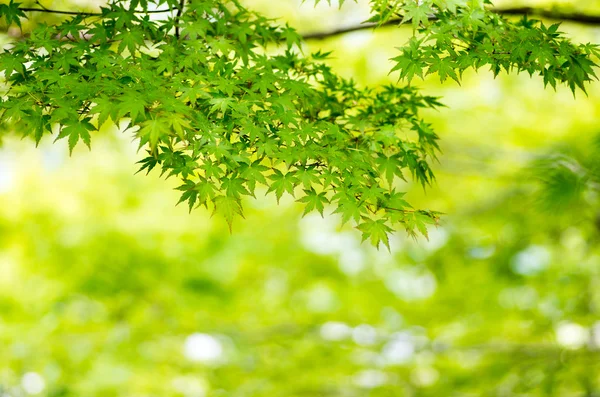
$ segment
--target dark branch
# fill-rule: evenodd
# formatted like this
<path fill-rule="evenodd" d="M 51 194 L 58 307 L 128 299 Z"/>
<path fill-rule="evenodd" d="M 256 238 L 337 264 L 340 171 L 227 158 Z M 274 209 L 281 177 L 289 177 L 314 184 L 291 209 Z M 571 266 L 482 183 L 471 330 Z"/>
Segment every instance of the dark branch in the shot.
<path fill-rule="evenodd" d="M 18 9 L 24 12 L 32 12 L 49 13 L 66 15 L 89 16 L 102 16 L 102 14 L 100 13 L 85 12 L 67 11 L 47 9 L 21 7 Z"/>
<path fill-rule="evenodd" d="M 600 24 L 600 15 L 592 15 L 581 13 L 566 12 L 554 10 L 541 9 L 530 7 L 520 7 L 516 8 L 510 8 L 491 10 L 502 15 L 528 15 L 536 17 L 541 17 L 549 19 L 588 25 L 596 25 Z"/>
<path fill-rule="evenodd" d="M 86 16 L 104 16 L 104 13 L 90 12 L 66 11 L 61 10 L 57 10 L 42 8 L 32 8 L 20 7 L 19 10 L 26 12 L 33 12 L 48 13 L 65 15 Z M 143 14 L 147 14 L 164 13 L 172 11 L 171 9 L 164 9 L 160 10 L 136 11 L 136 13 Z"/>
<path fill-rule="evenodd" d="M 180 0 L 179 2 L 179 6 L 176 14 L 175 21 L 175 35 L 178 40 L 180 36 L 180 32 L 179 21 L 182 14 L 185 3 L 185 0 Z"/>
<path fill-rule="evenodd" d="M 535 17 L 540 17 L 555 20 L 588 25 L 600 25 L 600 15 L 591 15 L 580 13 L 574 13 L 555 11 L 529 7 L 512 8 L 492 9 L 491 11 L 501 15 L 516 16 L 525 15 Z M 381 25 L 374 23 L 366 23 L 347 27 L 325 32 L 316 32 L 302 35 L 305 40 L 319 40 L 328 38 L 352 32 L 371 29 L 381 26 L 399 25 L 402 19 L 392 19 Z M 430 18 L 434 21 L 435 17 Z"/>
<path fill-rule="evenodd" d="M 600 15 L 591 15 L 580 13 L 576 13 L 542 9 L 530 7 L 518 7 L 514 8 L 506 8 L 492 9 L 491 11 L 501 15 L 514 16 L 521 16 L 525 15 L 533 17 L 540 17 L 559 21 L 570 22 L 587 25 L 600 25 Z M 304 40 L 320 40 L 352 32 L 376 28 L 382 26 L 396 25 L 400 24 L 401 19 L 392 19 L 380 25 L 376 23 L 365 23 L 329 31 L 309 33 L 303 35 Z M 88 12 L 66 11 L 41 8 L 18 8 L 22 11 L 27 12 L 34 12 L 49 13 L 67 15 L 90 16 L 104 16 L 104 14 L 95 12 Z M 172 12 L 172 9 L 162 9 L 160 10 L 137 11 L 136 13 L 145 14 L 150 14 Z M 176 19 L 181 17 L 183 6 L 178 7 Z M 176 26 L 176 34 L 178 35 L 180 29 Z M 434 21 L 435 17 L 430 18 Z"/>

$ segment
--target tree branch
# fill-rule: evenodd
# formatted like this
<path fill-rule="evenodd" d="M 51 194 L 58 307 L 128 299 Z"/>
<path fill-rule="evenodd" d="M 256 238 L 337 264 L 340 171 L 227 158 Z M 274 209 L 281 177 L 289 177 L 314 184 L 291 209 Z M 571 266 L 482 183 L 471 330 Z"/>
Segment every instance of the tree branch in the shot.
<path fill-rule="evenodd" d="M 500 15 L 514 16 L 525 15 L 535 17 L 540 17 L 549 19 L 588 25 L 600 25 L 600 15 L 591 15 L 580 13 L 575 13 L 565 12 L 528 7 L 518 7 L 514 8 L 505 8 L 491 9 L 491 11 Z M 382 26 L 399 25 L 402 19 L 392 19 L 381 25 L 374 23 L 366 23 L 333 30 L 324 32 L 316 32 L 302 35 L 305 40 L 321 40 L 340 35 L 357 31 L 371 29 Z M 432 16 L 431 20 L 437 19 Z"/>
<path fill-rule="evenodd" d="M 580 13 L 566 12 L 529 7 L 517 7 L 513 8 L 505 8 L 491 9 L 491 11 L 500 15 L 514 16 L 525 15 L 535 17 L 539 17 L 566 22 L 570 22 L 587 25 L 600 25 L 600 15 L 592 15 Z M 400 24 L 401 19 L 397 18 L 388 21 L 380 25 L 376 23 L 365 23 L 323 32 L 316 32 L 304 34 L 303 37 L 306 40 L 321 40 L 353 32 L 376 28 L 375 27 L 396 25 Z M 67 15 L 90 16 L 102 16 L 105 14 L 94 12 L 82 12 L 57 10 L 42 8 L 30 8 L 22 7 L 18 9 L 25 12 L 34 12 L 49 13 Z M 172 9 L 162 9 L 160 10 L 136 11 L 136 13 L 143 14 L 150 14 L 172 12 Z M 177 18 L 181 16 L 182 8 L 181 5 L 177 11 Z M 431 17 L 430 20 L 435 20 L 435 17 Z M 179 30 L 176 26 L 176 34 Z"/>
<path fill-rule="evenodd" d="M 34 8 L 20 7 L 19 10 L 26 12 L 33 12 L 48 13 L 64 15 L 85 16 L 104 16 L 104 13 L 92 12 L 88 12 L 68 11 L 58 10 L 43 8 Z M 135 13 L 142 14 L 147 14 L 164 13 L 172 11 L 171 9 L 163 9 L 159 10 L 135 11 Z"/>
<path fill-rule="evenodd" d="M 182 14 L 185 3 L 185 0 L 179 0 L 179 5 L 175 19 L 175 35 L 178 40 L 180 37 L 180 32 L 179 21 Z"/>

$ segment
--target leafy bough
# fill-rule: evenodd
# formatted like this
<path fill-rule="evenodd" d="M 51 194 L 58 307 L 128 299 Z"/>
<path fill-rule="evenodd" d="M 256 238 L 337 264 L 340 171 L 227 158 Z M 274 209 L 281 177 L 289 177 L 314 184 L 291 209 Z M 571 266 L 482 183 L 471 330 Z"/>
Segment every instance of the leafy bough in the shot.
<path fill-rule="evenodd" d="M 397 181 L 409 178 L 424 186 L 435 179 L 429 164 L 439 154 L 438 136 L 419 115 L 420 109 L 440 107 L 438 100 L 409 85 L 363 88 L 336 75 L 324 61 L 328 54 L 303 55 L 298 49 L 302 38 L 291 28 L 278 25 L 234 1 L 194 0 L 184 3 L 159 0 L 155 3 L 114 1 L 101 8 L 101 13 L 79 13 L 55 25 L 39 25 L 0 54 L 0 69 L 4 72 L 6 91 L 0 103 L 1 120 L 38 142 L 46 135 L 55 135 L 55 140 L 66 139 L 70 150 L 81 141 L 89 147 L 92 135 L 106 123 L 118 125 L 124 120 L 148 155 L 140 161 L 141 170 L 161 169 L 162 174 L 180 178 L 181 200 L 193 208 L 203 206 L 223 216 L 230 226 L 236 217 L 243 216 L 243 196 L 254 196 L 261 185 L 278 200 L 287 193 L 304 206 L 304 213 L 329 209 L 355 225 L 374 246 L 389 245 L 388 234 L 401 227 L 410 235 L 427 234 L 427 225 L 438 223 L 439 212 L 413 208 L 398 189 Z M 560 81 L 580 88 L 593 74 L 595 46 L 575 47 L 554 29 L 532 24 L 484 23 L 490 14 L 475 2 L 453 2 L 451 7 L 438 1 L 407 2 L 372 1 L 374 21 L 384 22 L 393 15 L 404 15 L 404 21 L 412 21 L 415 35 L 396 60 L 401 79 L 435 72 L 458 80 L 463 69 L 488 64 L 496 71 L 499 67 L 510 70 L 512 64 L 524 70 L 560 70 L 546 82 Z M 499 29 L 517 33 L 533 29 L 548 46 L 547 54 L 525 61 L 522 54 L 507 59 L 491 55 L 515 41 L 515 37 L 494 34 Z M 20 26 L 25 15 L 19 3 L 12 2 L 0 9 L 6 21 Z M 545 65 L 557 51 L 582 67 L 574 71 Z M 149 14 L 165 6 L 174 12 L 162 20 L 150 19 Z M 438 16 L 432 24 L 430 15 Z"/>

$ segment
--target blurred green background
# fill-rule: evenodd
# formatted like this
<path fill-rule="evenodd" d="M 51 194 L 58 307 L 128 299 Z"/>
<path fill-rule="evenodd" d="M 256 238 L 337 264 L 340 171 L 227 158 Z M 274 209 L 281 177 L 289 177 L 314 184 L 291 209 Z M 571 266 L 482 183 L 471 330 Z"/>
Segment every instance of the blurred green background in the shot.
<path fill-rule="evenodd" d="M 130 135 L 110 131 L 94 139 L 92 151 L 78 146 L 70 158 L 65 144 L 46 141 L 39 149 L 4 130 L 0 150 L 0 396 L 188 396 L 600 396 L 600 125 L 600 82 L 575 99 L 567 89 L 544 90 L 542 80 L 522 75 L 496 78 L 484 71 L 467 73 L 462 85 L 437 83 L 434 78 L 418 83 L 426 93 L 440 96 L 448 108 L 426 115 L 441 136 L 442 155 L 436 167 L 437 183 L 425 192 L 418 186 L 405 186 L 412 203 L 446 213 L 439 228 L 431 230 L 430 239 L 410 240 L 401 230 L 393 237 L 391 253 L 361 243 L 358 231 L 341 227 L 335 215 L 301 217 L 301 208 L 289 197 L 277 205 L 270 197 L 247 201 L 246 221 L 236 223 L 231 235 L 224 221 L 201 209 L 188 214 L 186 206 L 177 206 L 176 181 L 160 179 L 157 173 L 135 175 L 140 157 Z M 377 32 L 364 31 L 306 44 L 306 51 L 334 50 L 334 69 L 366 86 L 395 80 L 389 61 L 411 32 L 391 27 Z M 245 3 L 308 33 L 350 25 L 365 19 L 369 2 L 348 3 L 341 9 L 296 1 L 249 0 Z M 538 1 L 516 3 L 496 1 L 496 5 L 526 4 L 600 13 L 600 1 Z M 577 41 L 600 42 L 600 28 L 567 24 L 562 27 Z M 46 7 L 83 7 L 84 2 L 68 3 L 42 1 Z"/>

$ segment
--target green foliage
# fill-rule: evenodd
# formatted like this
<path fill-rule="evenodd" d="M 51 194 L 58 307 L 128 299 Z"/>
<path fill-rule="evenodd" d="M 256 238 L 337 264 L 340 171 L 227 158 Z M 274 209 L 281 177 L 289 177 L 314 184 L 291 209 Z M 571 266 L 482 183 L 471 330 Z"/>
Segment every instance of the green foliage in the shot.
<path fill-rule="evenodd" d="M 0 17 L 4 18 L 4 19 L 8 25 L 13 24 L 17 25 L 17 26 L 21 27 L 21 19 L 26 18 L 26 16 L 20 8 L 21 3 L 17 3 L 12 0 L 10 0 L 9 4 L 0 4 Z"/>
<path fill-rule="evenodd" d="M 511 21 L 504 17 L 485 10 L 479 1 L 461 1 L 448 4 L 443 1 L 425 0 L 427 1 L 401 3 L 393 7 L 395 15 L 403 15 L 402 24 L 411 20 L 416 33 L 407 46 L 400 49 L 401 54 L 393 59 L 396 63 L 392 71 L 400 70 L 400 79 L 405 79 L 410 82 L 415 76 L 422 77 L 436 72 L 442 82 L 449 77 L 458 82 L 464 71 L 468 69 L 478 69 L 487 65 L 496 76 L 502 71 L 526 72 L 531 76 L 535 74 L 542 77 L 545 85 L 550 85 L 554 88 L 560 83 L 566 83 L 575 94 L 576 88 L 585 91 L 585 84 L 597 78 L 594 69 L 597 65 L 591 58 L 597 58 L 600 53 L 598 46 L 594 44 L 575 45 L 558 30 L 560 24 L 554 24 L 548 27 L 541 21 L 528 19 L 526 15 L 518 21 Z M 429 16 L 436 16 L 432 21 Z"/>
<path fill-rule="evenodd" d="M 161 167 L 161 173 L 181 179 L 181 201 L 187 201 L 190 209 L 202 205 L 224 216 L 230 227 L 235 217 L 243 215 L 243 196 L 254 196 L 259 188 L 280 199 L 285 193 L 295 197 L 309 211 L 323 212 L 326 206 L 357 226 L 374 245 L 387 244 L 389 233 L 403 227 L 410 235 L 427 234 L 426 224 L 436 224 L 439 212 L 414 208 L 400 197 L 398 182 L 408 176 L 425 187 L 435 179 L 430 165 L 439 152 L 436 132 L 419 116 L 419 110 L 441 106 L 436 98 L 421 94 L 415 87 L 392 85 L 367 89 L 337 75 L 324 61 L 328 54 L 304 55 L 299 49 L 302 38 L 289 26 L 279 26 L 236 1 L 195 0 L 179 3 L 172 0 L 149 2 L 158 9 L 178 10 L 157 20 L 150 18 L 149 3 L 114 0 L 102 7 L 100 14 L 78 14 L 55 25 L 39 25 L 0 55 L 0 66 L 9 90 L 0 103 L 1 119 L 39 142 L 44 135 L 57 134 L 57 139 L 67 138 L 70 151 L 81 140 L 90 148 L 92 136 L 108 121 L 117 126 L 123 121 L 149 155 L 141 161 L 141 171 Z M 434 73 L 458 81 L 464 70 L 489 64 L 494 72 L 518 70 L 542 75 L 546 84 L 565 83 L 574 91 L 595 77 L 593 57 L 599 54 L 594 45 L 575 46 L 553 27 L 525 19 L 515 23 L 485 10 L 479 1 L 373 1 L 371 20 L 383 22 L 399 15 L 414 26 L 414 36 L 395 60 L 402 79 Z M 17 2 L 0 7 L 0 15 L 9 23 L 19 24 L 24 15 Z"/>

